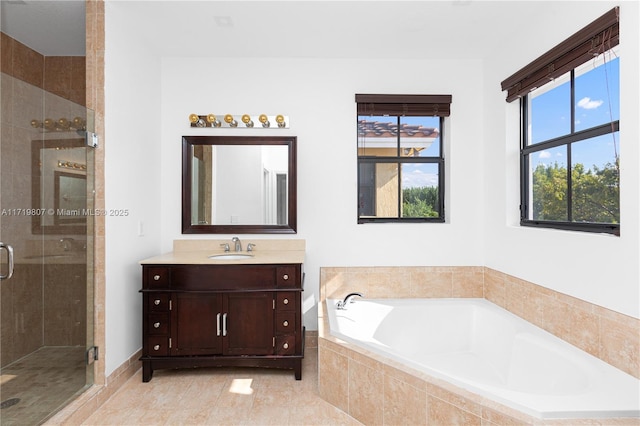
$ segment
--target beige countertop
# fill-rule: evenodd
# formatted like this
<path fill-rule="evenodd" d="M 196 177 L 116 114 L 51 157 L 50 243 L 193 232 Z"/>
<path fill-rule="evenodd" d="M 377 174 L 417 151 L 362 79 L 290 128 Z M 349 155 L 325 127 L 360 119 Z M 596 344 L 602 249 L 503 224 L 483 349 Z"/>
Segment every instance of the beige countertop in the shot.
<path fill-rule="evenodd" d="M 232 264 L 304 264 L 305 248 L 305 240 L 257 240 L 247 239 L 242 241 L 242 254 L 251 256 L 236 260 L 228 259 L 213 259 L 208 256 L 226 254 L 221 244 L 229 243 L 231 249 L 228 254 L 236 254 L 233 243 L 229 240 L 174 240 L 174 251 L 142 260 L 138 263 L 143 264 Z M 247 252 L 246 248 L 249 243 L 256 244 L 252 252 Z"/>

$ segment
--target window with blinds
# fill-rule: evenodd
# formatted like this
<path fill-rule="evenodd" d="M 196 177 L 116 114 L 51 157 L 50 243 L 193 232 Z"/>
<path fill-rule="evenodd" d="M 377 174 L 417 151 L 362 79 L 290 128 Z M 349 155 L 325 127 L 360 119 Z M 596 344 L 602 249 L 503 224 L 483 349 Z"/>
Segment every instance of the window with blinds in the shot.
<path fill-rule="evenodd" d="M 445 117 L 450 116 L 451 95 L 400 95 L 356 94 L 357 106 L 358 192 L 358 223 L 393 222 L 444 222 L 444 171 L 443 136 Z"/>
<path fill-rule="evenodd" d="M 502 89 L 507 92 L 507 103 L 520 98 L 521 118 L 521 225 L 591 232 L 620 234 L 620 207 L 619 190 L 620 186 L 619 125 L 620 110 L 619 95 L 619 9 L 615 8 L 502 82 Z"/>

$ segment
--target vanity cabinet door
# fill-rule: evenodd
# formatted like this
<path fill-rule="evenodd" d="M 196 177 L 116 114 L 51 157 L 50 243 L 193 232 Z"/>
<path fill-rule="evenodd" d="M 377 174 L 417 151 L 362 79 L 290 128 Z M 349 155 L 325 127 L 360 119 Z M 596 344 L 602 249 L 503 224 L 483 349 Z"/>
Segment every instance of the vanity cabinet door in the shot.
<path fill-rule="evenodd" d="M 272 292 L 242 292 L 240 293 L 228 293 L 226 297 L 226 309 L 227 317 L 226 328 L 227 332 L 224 341 L 224 353 L 228 355 L 266 355 L 273 354 L 274 348 L 274 296 Z"/>
<path fill-rule="evenodd" d="M 259 355 L 274 354 L 274 333 L 273 292 L 222 293 L 218 294 L 186 293 L 177 292 L 173 295 L 172 324 L 172 355 Z"/>
<path fill-rule="evenodd" d="M 172 336 L 172 342 L 171 355 L 213 355 L 222 353 L 222 334 L 223 296 L 219 294 L 185 293 L 173 293 L 172 298 L 173 305 L 171 322 Z"/>

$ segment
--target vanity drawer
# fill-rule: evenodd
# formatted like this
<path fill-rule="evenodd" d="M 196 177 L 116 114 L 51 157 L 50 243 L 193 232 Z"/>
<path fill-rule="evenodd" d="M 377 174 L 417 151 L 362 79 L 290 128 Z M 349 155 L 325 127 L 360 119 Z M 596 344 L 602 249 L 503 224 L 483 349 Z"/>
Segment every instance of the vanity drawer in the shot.
<path fill-rule="evenodd" d="M 281 266 L 276 268 L 276 281 L 277 287 L 282 288 L 299 288 L 297 268 L 298 267 L 290 265 L 292 266 Z"/>
<path fill-rule="evenodd" d="M 276 344 L 275 351 L 276 355 L 290 355 L 295 353 L 296 345 L 296 340 L 295 335 L 284 335 L 280 336 L 276 336 Z"/>
<path fill-rule="evenodd" d="M 170 287 L 171 278 L 170 267 L 157 267 L 155 266 L 146 268 L 145 285 L 146 288 L 166 288 Z"/>
<path fill-rule="evenodd" d="M 147 330 L 148 335 L 169 335 L 169 320 L 170 318 L 168 313 L 152 313 L 148 315 Z"/>
<path fill-rule="evenodd" d="M 170 297 L 169 293 L 148 293 L 147 298 L 148 307 L 149 311 L 160 312 L 169 312 L 169 307 Z"/>
<path fill-rule="evenodd" d="M 296 311 L 296 292 L 276 292 L 276 311 Z"/>
<path fill-rule="evenodd" d="M 168 356 L 170 351 L 169 342 L 169 337 L 163 336 L 147 336 L 148 354 L 150 356 Z"/>
<path fill-rule="evenodd" d="M 261 290 L 272 289 L 276 287 L 275 278 L 275 268 L 271 265 L 178 265 L 171 268 L 171 286 L 173 290 L 210 291 L 241 290 Z"/>
<path fill-rule="evenodd" d="M 295 333 L 296 329 L 296 311 L 286 311 L 284 312 L 277 312 L 276 315 L 276 325 L 275 323 L 276 334 L 284 334 Z"/>

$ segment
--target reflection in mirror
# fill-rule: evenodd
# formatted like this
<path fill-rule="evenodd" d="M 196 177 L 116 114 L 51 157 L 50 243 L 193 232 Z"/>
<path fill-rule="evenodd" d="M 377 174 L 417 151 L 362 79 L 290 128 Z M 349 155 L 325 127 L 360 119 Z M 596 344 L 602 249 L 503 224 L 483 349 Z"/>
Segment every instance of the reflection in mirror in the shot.
<path fill-rule="evenodd" d="M 86 147 L 84 138 L 66 139 L 34 140 L 32 144 L 32 204 L 36 213 L 32 217 L 32 230 L 34 234 L 86 234 L 87 185 L 86 180 Z"/>
<path fill-rule="evenodd" d="M 86 208 L 86 175 L 84 174 L 54 171 L 54 208 L 57 214 L 54 215 L 54 223 L 57 225 L 75 223 L 82 223 L 86 221 L 84 211 Z"/>
<path fill-rule="evenodd" d="M 200 145 L 193 148 L 192 168 L 194 177 L 191 194 L 192 210 L 191 224 L 236 225 L 287 225 L 287 208 L 288 146 L 242 145 Z"/>
<path fill-rule="evenodd" d="M 276 137 L 186 136 L 183 141 L 183 233 L 296 233 L 296 178 L 295 137 Z"/>

